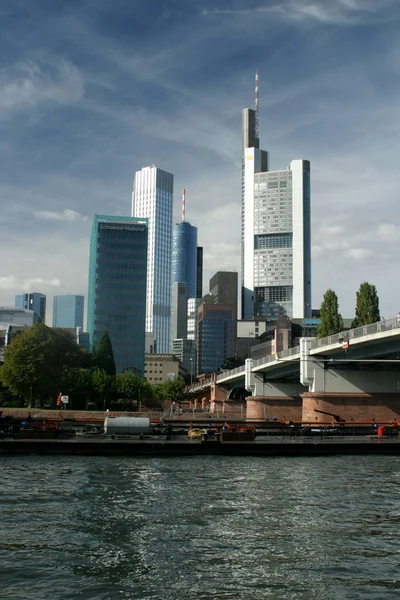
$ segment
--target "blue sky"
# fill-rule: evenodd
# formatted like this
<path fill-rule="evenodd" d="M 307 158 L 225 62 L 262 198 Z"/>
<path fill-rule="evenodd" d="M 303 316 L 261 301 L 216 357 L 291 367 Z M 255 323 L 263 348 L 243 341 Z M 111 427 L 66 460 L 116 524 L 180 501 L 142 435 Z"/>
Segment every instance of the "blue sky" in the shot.
<path fill-rule="evenodd" d="M 29 290 L 47 293 L 50 306 L 52 294 L 87 293 L 88 236 L 94 213 L 129 215 L 134 171 L 152 163 L 175 174 L 175 216 L 179 218 L 181 188 L 187 188 L 187 219 L 199 228 L 199 243 L 204 246 L 205 288 L 216 270 L 240 270 L 240 211 L 241 109 L 253 105 L 255 70 L 260 70 L 260 134 L 262 147 L 270 152 L 270 168 L 285 168 L 293 158 L 310 159 L 312 170 L 313 307 L 318 307 L 327 288 L 336 290 L 343 316 L 354 316 L 355 293 L 364 279 L 377 286 L 383 316 L 390 317 L 400 311 L 400 282 L 398 277 L 400 152 L 400 1 L 394 0 L 207 0 L 0 0 L 0 304 L 14 304 L 14 294 Z"/>

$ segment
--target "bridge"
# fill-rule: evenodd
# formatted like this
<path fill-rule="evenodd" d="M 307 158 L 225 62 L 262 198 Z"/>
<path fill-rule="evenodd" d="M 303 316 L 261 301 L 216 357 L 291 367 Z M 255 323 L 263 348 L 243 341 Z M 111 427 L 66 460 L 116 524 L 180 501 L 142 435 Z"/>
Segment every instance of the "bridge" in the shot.
<path fill-rule="evenodd" d="M 342 419 L 389 419 L 400 420 L 400 316 L 319 339 L 302 337 L 300 345 L 271 356 L 266 356 L 257 360 L 247 359 L 244 366 L 217 374 L 187 388 L 187 393 L 196 395 L 209 391 L 213 402 L 242 401 L 246 395 L 247 415 L 292 419 L 305 419 L 319 422 L 324 419 L 338 416 L 338 404 Z"/>

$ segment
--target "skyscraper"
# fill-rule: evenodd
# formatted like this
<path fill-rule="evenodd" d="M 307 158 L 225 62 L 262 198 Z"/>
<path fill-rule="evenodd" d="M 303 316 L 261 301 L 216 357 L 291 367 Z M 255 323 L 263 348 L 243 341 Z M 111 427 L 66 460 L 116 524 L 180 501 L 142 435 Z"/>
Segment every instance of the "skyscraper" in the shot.
<path fill-rule="evenodd" d="M 129 370 L 140 376 L 144 376 L 147 256 L 147 242 L 148 234 L 147 219 L 143 218 L 120 217 L 95 215 L 90 243 L 89 282 L 87 323 L 91 346 L 97 346 L 103 333 L 107 328 L 112 344 L 117 373 Z"/>
<path fill-rule="evenodd" d="M 258 126 L 258 76 L 256 76 L 256 109 L 244 109 L 242 115 L 242 216 L 241 239 L 241 308 L 240 312 L 242 319 L 251 320 L 259 316 L 273 321 L 282 313 L 290 317 L 303 318 L 311 315 L 311 240 L 310 217 L 310 162 L 305 160 L 293 160 L 287 170 L 268 171 L 268 153 L 259 149 Z"/>
<path fill-rule="evenodd" d="M 196 294 L 196 298 L 201 298 L 203 295 L 203 247 L 199 246 L 197 248 L 197 273 Z"/>
<path fill-rule="evenodd" d="M 78 327 L 83 328 L 84 305 L 84 297 L 80 295 L 58 295 L 53 297 L 53 327 L 68 328 L 76 328 Z"/>
<path fill-rule="evenodd" d="M 15 307 L 27 309 L 35 312 L 39 317 L 39 322 L 45 323 L 46 311 L 46 295 L 39 293 L 34 292 L 30 293 L 26 293 L 15 296 Z"/>
<path fill-rule="evenodd" d="M 132 217 L 148 219 L 148 245 L 146 303 L 146 331 L 153 334 L 156 353 L 168 353 L 171 349 L 171 270 L 172 228 L 173 175 L 152 165 L 136 172 L 132 196 Z"/>
<path fill-rule="evenodd" d="M 185 220 L 185 211 L 186 193 L 183 189 L 182 198 L 182 220 L 174 225 L 173 229 L 172 250 L 172 271 L 171 275 L 172 283 L 172 310 L 171 314 L 172 324 L 172 340 L 178 338 L 186 339 L 187 333 L 187 305 L 188 299 L 196 296 L 197 288 L 197 228 L 193 226 Z"/>

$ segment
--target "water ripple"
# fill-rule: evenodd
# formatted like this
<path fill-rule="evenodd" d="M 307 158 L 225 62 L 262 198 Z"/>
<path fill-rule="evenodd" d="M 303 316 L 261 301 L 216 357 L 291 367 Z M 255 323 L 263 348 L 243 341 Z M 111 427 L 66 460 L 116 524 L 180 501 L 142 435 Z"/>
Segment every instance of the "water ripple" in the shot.
<path fill-rule="evenodd" d="M 148 459 L 132 458 L 46 457 L 2 457 L 2 484 L 0 492 L 0 513 L 2 517 L 2 535 L 0 541 L 0 598 L 22 600 L 112 600 L 116 599 L 177 600 L 255 600 L 269 598 L 276 600 L 396 600 L 400 592 L 399 564 L 400 560 L 400 459 L 394 457 L 264 458 L 228 457 Z"/>

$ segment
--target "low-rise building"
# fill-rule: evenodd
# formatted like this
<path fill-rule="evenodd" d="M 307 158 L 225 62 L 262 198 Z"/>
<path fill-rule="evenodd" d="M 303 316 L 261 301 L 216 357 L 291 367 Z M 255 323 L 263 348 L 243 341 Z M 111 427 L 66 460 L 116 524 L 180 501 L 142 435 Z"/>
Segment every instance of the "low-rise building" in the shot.
<path fill-rule="evenodd" d="M 179 377 L 183 377 L 186 373 L 186 372 L 178 358 L 178 357 L 173 354 L 145 354 L 145 379 L 152 385 L 161 384 Z"/>

